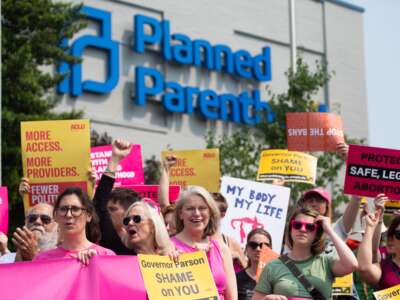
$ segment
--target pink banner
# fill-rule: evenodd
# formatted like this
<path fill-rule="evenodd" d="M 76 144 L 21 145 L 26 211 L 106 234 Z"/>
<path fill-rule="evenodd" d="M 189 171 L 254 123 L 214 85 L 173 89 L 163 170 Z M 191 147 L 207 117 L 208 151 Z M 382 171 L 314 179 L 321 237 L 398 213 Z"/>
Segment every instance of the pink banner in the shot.
<path fill-rule="evenodd" d="M 128 185 L 143 184 L 144 182 L 144 175 L 142 163 L 141 149 L 141 145 L 133 145 L 130 154 L 121 161 L 118 167 L 118 170 L 115 175 L 116 180 L 115 181 L 114 187 L 124 186 Z M 91 161 L 92 165 L 96 170 L 97 175 L 99 180 L 108 165 L 108 161 L 112 154 L 112 145 L 107 145 L 105 146 L 91 147 Z"/>
<path fill-rule="evenodd" d="M 36 262 L 24 262 L 9 264 L 0 264 L 1 292 L 1 299 L 26 300 L 24 299 L 37 300 L 69 300 L 73 299 L 88 300 L 116 299 L 121 300 L 126 299 L 147 300 L 146 292 L 138 262 L 136 256 L 104 256 L 102 257 L 93 257 L 88 266 L 84 266 L 73 259 L 40 261 Z"/>
<path fill-rule="evenodd" d="M 8 192 L 7 187 L 0 187 L 0 232 L 2 232 L 5 234 L 7 234 L 8 230 Z"/>
<path fill-rule="evenodd" d="M 381 193 L 385 193 L 391 200 L 400 200 L 400 150 L 396 150 L 358 145 L 350 145 L 347 163 L 344 191 L 346 194 L 350 194 L 370 197 L 374 197 Z"/>
<path fill-rule="evenodd" d="M 157 207 L 159 206 L 158 197 L 158 189 L 159 185 L 132 185 L 128 186 L 125 186 L 125 188 L 128 188 L 133 190 L 138 193 L 141 198 L 145 201 L 152 205 Z M 170 202 L 174 202 L 178 199 L 180 192 L 180 186 L 176 185 L 170 185 L 169 188 L 169 200 Z"/>

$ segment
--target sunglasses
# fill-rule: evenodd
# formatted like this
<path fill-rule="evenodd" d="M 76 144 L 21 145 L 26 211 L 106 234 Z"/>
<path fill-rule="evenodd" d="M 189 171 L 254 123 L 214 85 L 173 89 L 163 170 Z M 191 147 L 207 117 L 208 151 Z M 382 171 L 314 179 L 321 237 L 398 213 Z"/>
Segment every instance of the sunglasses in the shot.
<path fill-rule="evenodd" d="M 41 221 L 41 222 L 46 225 L 50 224 L 52 222 L 52 218 L 50 216 L 42 214 L 31 214 L 27 216 L 27 219 L 28 223 L 34 223 L 39 217 Z"/>
<path fill-rule="evenodd" d="M 271 245 L 268 243 L 264 242 L 258 243 L 253 241 L 249 241 L 247 244 L 251 249 L 256 250 L 259 246 L 261 250 L 263 247 L 264 246 L 271 248 Z"/>
<path fill-rule="evenodd" d="M 128 216 L 123 219 L 123 224 L 124 226 L 128 226 L 130 222 L 131 221 L 132 221 L 137 224 L 138 224 L 142 221 L 142 217 L 139 215 L 131 215 L 133 216 Z"/>
<path fill-rule="evenodd" d="M 400 230 L 395 230 L 394 233 L 394 237 L 398 240 L 400 240 Z"/>
<path fill-rule="evenodd" d="M 292 228 L 296 230 L 300 230 L 302 229 L 306 231 L 311 233 L 312 232 L 316 231 L 317 227 L 318 229 L 318 224 L 313 223 L 309 223 L 295 220 L 292 220 L 291 224 Z"/>

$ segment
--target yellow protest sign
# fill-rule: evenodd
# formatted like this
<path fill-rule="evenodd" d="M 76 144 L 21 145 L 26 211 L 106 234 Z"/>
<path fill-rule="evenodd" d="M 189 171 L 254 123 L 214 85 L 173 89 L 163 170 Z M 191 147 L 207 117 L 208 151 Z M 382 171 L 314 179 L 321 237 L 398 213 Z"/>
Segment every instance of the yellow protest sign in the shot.
<path fill-rule="evenodd" d="M 269 180 L 277 178 L 281 178 L 288 182 L 303 182 L 313 184 L 315 185 L 317 164 L 317 158 L 306 153 L 284 150 L 264 150 L 261 154 L 257 178 L 257 180 Z"/>
<path fill-rule="evenodd" d="M 332 285 L 332 294 L 333 296 L 346 295 L 352 295 L 353 279 L 353 273 L 351 273 L 347 275 L 342 277 L 337 277 Z"/>
<path fill-rule="evenodd" d="M 205 149 L 203 150 L 166 151 L 163 151 L 161 155 L 163 159 L 167 156 L 172 155 L 176 156 L 177 160 L 175 166 L 170 169 L 170 185 L 180 185 L 183 189 L 189 185 L 198 185 L 203 187 L 210 192 L 218 192 L 219 190 L 220 170 L 219 149 Z"/>
<path fill-rule="evenodd" d="M 30 185 L 30 193 L 24 197 L 24 204 L 25 210 L 34 205 L 40 202 L 54 203 L 59 193 L 71 186 L 79 187 L 91 195 L 91 187 L 88 183 L 88 179 L 87 172 L 90 165 L 90 125 L 88 120 L 61 120 L 57 121 L 43 121 L 21 122 L 21 149 L 22 155 L 23 175 L 29 179 Z"/>
<path fill-rule="evenodd" d="M 218 294 L 211 272 L 206 255 L 204 251 L 198 251 L 200 252 L 186 253 L 179 256 L 179 261 L 176 263 L 167 256 L 151 255 L 138 255 L 139 262 L 142 275 L 148 295 L 149 300 L 169 299 L 174 300 L 198 300 L 203 299 L 218 300 Z"/>
<path fill-rule="evenodd" d="M 400 299 L 400 284 L 393 287 L 375 292 L 373 293 L 376 299 L 379 300 L 391 300 Z"/>

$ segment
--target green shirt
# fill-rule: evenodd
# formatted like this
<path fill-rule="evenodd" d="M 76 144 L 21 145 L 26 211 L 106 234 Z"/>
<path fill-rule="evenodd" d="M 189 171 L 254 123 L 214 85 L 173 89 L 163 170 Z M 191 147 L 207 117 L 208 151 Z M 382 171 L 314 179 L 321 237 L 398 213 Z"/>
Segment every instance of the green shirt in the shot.
<path fill-rule="evenodd" d="M 296 297 L 311 298 L 311 296 L 287 267 L 278 259 L 277 259 L 270 262 L 261 274 L 259 281 L 255 289 L 257 291 L 264 294 L 274 294 L 283 295 L 289 297 Z M 303 261 L 295 261 L 295 264 L 300 271 L 304 274 L 308 281 L 324 295 L 326 299 L 331 299 L 331 289 L 334 276 L 331 270 L 332 269 L 332 265 L 336 258 L 335 254 L 327 254 L 323 253 L 312 257 L 311 257 Z"/>

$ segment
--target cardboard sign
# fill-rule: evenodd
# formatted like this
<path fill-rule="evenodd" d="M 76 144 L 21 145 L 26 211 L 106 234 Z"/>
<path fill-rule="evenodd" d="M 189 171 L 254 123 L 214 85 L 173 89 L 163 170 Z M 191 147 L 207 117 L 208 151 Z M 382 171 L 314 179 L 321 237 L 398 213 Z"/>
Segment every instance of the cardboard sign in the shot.
<path fill-rule="evenodd" d="M 350 145 L 347 163 L 344 191 L 347 194 L 357 195 L 371 197 L 376 197 L 378 194 L 383 193 L 392 200 L 400 200 L 400 150 L 394 150 L 381 148 L 356 145 Z"/>
<path fill-rule="evenodd" d="M 313 156 L 300 152 L 284 150 L 264 150 L 261 154 L 257 178 L 257 180 L 264 180 L 269 179 L 282 178 L 287 182 L 304 182 L 306 183 L 315 184 L 317 168 L 317 158 Z"/>
<path fill-rule="evenodd" d="M 341 117 L 330 113 L 306 112 L 302 112 L 300 113 L 286 113 L 286 127 L 288 150 L 295 151 L 326 151 L 335 152 L 337 143 L 344 142 L 344 138 Z"/>
<path fill-rule="evenodd" d="M 150 255 L 138 255 L 139 262 L 142 275 L 148 295 L 149 300 L 169 299 L 174 300 L 182 300 L 219 299 L 218 294 L 205 252 L 201 251 L 202 252 L 185 253 L 179 256 L 179 260 L 176 264 L 168 256 Z"/>
<path fill-rule="evenodd" d="M 335 280 L 332 285 L 332 296 L 350 296 L 352 295 L 353 283 L 353 273 L 351 273 L 347 275 L 342 277 L 336 277 Z"/>
<path fill-rule="evenodd" d="M 400 298 L 400 284 L 393 287 L 375 292 L 373 294 L 377 300 L 395 300 Z"/>
<path fill-rule="evenodd" d="M 130 153 L 125 158 L 121 160 L 118 166 L 118 170 L 115 174 L 115 180 L 114 187 L 125 186 L 129 185 L 142 184 L 144 183 L 144 175 L 142 163 L 141 145 L 136 144 L 132 145 L 132 149 Z M 112 145 L 106 145 L 104 146 L 92 147 L 90 156 L 92 165 L 96 170 L 98 180 L 96 184 L 97 184 L 107 167 L 108 162 L 112 155 Z"/>
<path fill-rule="evenodd" d="M 8 231 L 8 192 L 7 187 L 2 187 L 4 186 L 0 187 L 0 232 L 1 232 L 7 235 Z"/>
<path fill-rule="evenodd" d="M 221 183 L 221 189 L 220 193 L 227 199 L 228 207 L 225 217 L 221 221 L 221 226 L 222 232 L 229 236 L 239 237 L 238 241 L 244 248 L 247 235 L 252 229 L 259 228 L 263 228 L 271 234 L 273 250 L 280 254 L 283 238 L 290 194 L 290 188 L 240 179 L 229 177 L 223 177 Z"/>
<path fill-rule="evenodd" d="M 61 120 L 59 121 L 45 121 L 21 122 L 21 146 L 23 170 L 23 176 L 30 179 L 30 193 L 24 197 L 24 204 L 25 210 L 34 205 L 40 202 L 54 203 L 57 197 L 65 188 L 73 186 L 81 188 L 91 196 L 92 191 L 88 179 L 87 173 L 90 165 L 90 125 L 88 120 Z"/>
<path fill-rule="evenodd" d="M 189 185 L 198 185 L 203 187 L 210 192 L 218 192 L 219 190 L 220 170 L 219 149 L 206 149 L 202 150 L 171 151 L 162 151 L 162 159 L 169 155 L 175 155 L 177 158 L 177 162 L 175 166 L 170 169 L 170 184 L 175 185 L 180 185 L 183 189 Z"/>
<path fill-rule="evenodd" d="M 138 193 L 140 198 L 154 207 L 159 207 L 158 192 L 159 185 L 132 185 L 128 186 L 125 186 L 125 188 L 128 188 Z M 179 197 L 181 188 L 177 185 L 170 185 L 169 188 L 169 201 L 171 202 L 175 202 L 178 198 Z"/>
<path fill-rule="evenodd" d="M 263 269 L 267 266 L 269 262 L 275 259 L 279 258 L 280 255 L 272 250 L 268 247 L 264 247 L 261 249 L 259 262 L 257 267 L 256 276 L 256 281 L 258 282 L 260 276 Z"/>

